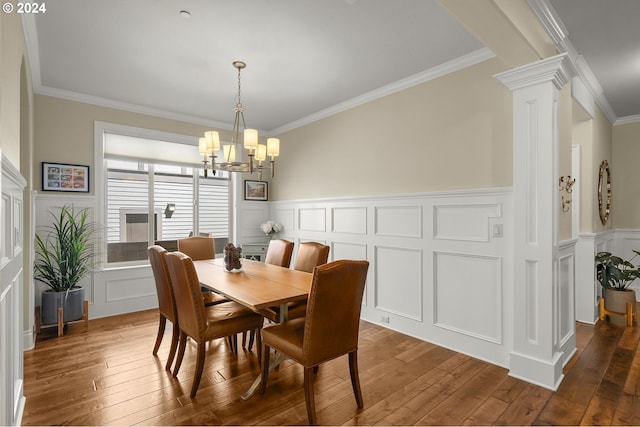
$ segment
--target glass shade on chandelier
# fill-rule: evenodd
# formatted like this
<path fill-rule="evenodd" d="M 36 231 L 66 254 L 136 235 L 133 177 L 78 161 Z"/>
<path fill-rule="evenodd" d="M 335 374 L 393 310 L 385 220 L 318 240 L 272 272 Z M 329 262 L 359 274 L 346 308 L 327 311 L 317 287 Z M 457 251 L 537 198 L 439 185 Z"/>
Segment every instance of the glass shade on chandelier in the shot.
<path fill-rule="evenodd" d="M 235 114 L 231 142 L 227 144 L 221 144 L 218 131 L 207 131 L 199 140 L 199 152 L 203 157 L 204 174 L 206 178 L 209 162 L 214 175 L 216 170 L 222 170 L 230 172 L 236 172 L 251 173 L 258 172 L 261 180 L 263 171 L 270 170 L 273 178 L 275 170 L 275 157 L 279 156 L 280 150 L 280 140 L 276 138 L 267 138 L 266 144 L 259 144 L 258 130 L 246 128 L 244 117 L 244 108 L 241 102 L 241 87 L 240 72 L 247 66 L 244 62 L 236 61 L 232 64 L 238 71 L 238 83 L 237 102 L 234 108 Z M 239 158 L 243 149 L 247 151 L 248 161 L 243 161 Z M 222 161 L 217 161 L 219 151 L 222 156 Z M 240 144 L 240 136 L 241 132 L 243 136 L 243 145 Z"/>

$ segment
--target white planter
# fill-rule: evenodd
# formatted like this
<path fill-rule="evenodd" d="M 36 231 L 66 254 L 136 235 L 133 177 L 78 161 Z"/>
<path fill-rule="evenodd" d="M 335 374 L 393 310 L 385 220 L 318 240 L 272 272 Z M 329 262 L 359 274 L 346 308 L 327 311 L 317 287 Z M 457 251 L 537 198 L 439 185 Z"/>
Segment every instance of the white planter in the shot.
<path fill-rule="evenodd" d="M 618 313 L 627 313 L 627 304 L 632 302 L 634 312 L 637 308 L 636 295 L 635 290 L 629 289 L 622 291 L 604 288 L 603 291 L 604 305 L 606 310 Z M 622 316 L 615 316 L 609 316 L 610 322 L 617 325 L 624 326 L 626 325 L 626 319 Z"/>

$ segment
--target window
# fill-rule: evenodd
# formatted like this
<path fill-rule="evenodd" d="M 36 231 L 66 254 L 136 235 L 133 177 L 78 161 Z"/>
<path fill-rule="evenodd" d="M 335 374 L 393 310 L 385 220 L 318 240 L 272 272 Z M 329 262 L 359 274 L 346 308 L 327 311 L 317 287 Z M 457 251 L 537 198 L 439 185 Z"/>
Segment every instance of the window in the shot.
<path fill-rule="evenodd" d="M 104 169 L 104 206 L 106 230 L 106 262 L 110 264 L 117 263 L 139 263 L 147 261 L 147 246 L 159 244 L 170 250 L 177 250 L 177 240 L 192 235 L 213 235 L 216 239 L 216 249 L 221 252 L 229 236 L 229 212 L 230 180 L 228 174 L 205 178 L 201 169 L 191 160 L 180 159 L 180 150 L 194 148 L 197 153 L 197 147 L 164 141 L 105 132 L 102 164 Z M 143 152 L 156 158 L 142 159 Z"/>

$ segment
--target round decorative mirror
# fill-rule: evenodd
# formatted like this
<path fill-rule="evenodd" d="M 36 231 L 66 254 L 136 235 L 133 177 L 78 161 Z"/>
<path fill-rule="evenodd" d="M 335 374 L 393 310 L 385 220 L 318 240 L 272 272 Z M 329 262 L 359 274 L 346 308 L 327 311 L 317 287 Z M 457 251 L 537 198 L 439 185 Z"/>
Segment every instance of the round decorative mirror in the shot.
<path fill-rule="evenodd" d="M 602 224 L 605 225 L 608 219 L 610 213 L 612 193 L 611 190 L 611 178 L 609 166 L 607 160 L 604 160 L 600 165 L 598 185 L 598 198 L 599 214 Z"/>

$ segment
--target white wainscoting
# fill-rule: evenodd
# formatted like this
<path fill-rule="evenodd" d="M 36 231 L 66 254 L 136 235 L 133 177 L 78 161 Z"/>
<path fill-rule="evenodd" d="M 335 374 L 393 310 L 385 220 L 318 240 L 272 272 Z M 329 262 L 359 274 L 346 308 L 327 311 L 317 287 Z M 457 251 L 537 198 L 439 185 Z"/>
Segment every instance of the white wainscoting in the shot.
<path fill-rule="evenodd" d="M 595 263 L 594 258 L 596 253 L 602 251 L 615 251 L 614 246 L 615 239 L 621 239 L 621 234 L 612 230 L 609 230 L 597 233 L 579 233 L 575 247 L 575 319 L 578 321 L 591 324 L 595 324 L 598 318 L 598 300 L 601 295 L 601 288 L 596 280 Z"/>
<path fill-rule="evenodd" d="M 558 267 L 558 275 L 557 288 L 555 289 L 556 295 L 554 299 L 557 305 L 554 309 L 558 321 L 554 323 L 557 329 L 554 335 L 554 346 L 557 345 L 563 355 L 563 365 L 565 365 L 576 351 L 575 318 L 575 277 L 576 257 L 575 253 L 576 241 L 571 239 L 571 241 L 561 242 L 559 246 Z"/>
<path fill-rule="evenodd" d="M 640 230 L 619 229 L 615 231 L 614 236 L 613 253 L 628 260 L 632 259 L 636 255 L 632 250 L 640 251 Z M 630 287 L 636 291 L 636 298 L 640 300 L 640 280 L 635 280 Z M 636 265 L 640 264 L 640 256 L 636 256 L 631 262 Z"/>
<path fill-rule="evenodd" d="M 346 259 L 367 259 L 370 264 L 362 310 L 362 319 L 507 367 L 511 344 L 513 303 L 512 278 L 512 196 L 510 188 L 411 194 L 405 195 L 349 199 L 331 199 L 270 202 L 269 218 L 284 224 L 284 231 L 276 237 L 295 241 L 293 265 L 298 245 L 304 241 L 319 241 L 331 246 L 329 260 Z M 251 235 L 256 224 L 240 225 L 241 235 Z"/>
<path fill-rule="evenodd" d="M 2 227 L 0 231 L 0 425 L 21 425 L 21 420 L 26 400 L 24 394 L 24 375 L 23 356 L 24 342 L 33 336 L 29 330 L 25 332 L 23 327 L 24 267 L 23 239 L 24 227 L 23 221 L 24 203 L 23 194 L 27 183 L 18 170 L 3 154 L 0 163 L 1 200 L 0 207 L 0 215 Z"/>

